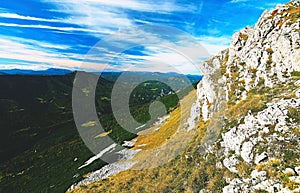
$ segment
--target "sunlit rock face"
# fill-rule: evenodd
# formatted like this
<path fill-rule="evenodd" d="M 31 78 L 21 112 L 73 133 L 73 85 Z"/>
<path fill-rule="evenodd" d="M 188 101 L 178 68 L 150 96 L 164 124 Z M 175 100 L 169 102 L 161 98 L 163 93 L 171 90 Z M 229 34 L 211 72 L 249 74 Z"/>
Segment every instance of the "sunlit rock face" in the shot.
<path fill-rule="evenodd" d="M 225 89 L 225 96 L 227 104 L 224 114 L 224 125 L 221 131 L 220 138 L 215 144 L 214 152 L 222 152 L 222 165 L 218 168 L 224 168 L 234 174 L 235 178 L 223 176 L 229 184 L 222 189 L 224 193 L 230 192 L 234 193 L 263 191 L 270 192 L 300 192 L 299 178 L 300 156 L 299 118 L 300 100 L 300 22 L 299 16 L 300 5 L 299 1 L 292 1 L 284 5 L 279 5 L 274 9 L 263 13 L 254 27 L 246 27 L 233 35 L 230 48 L 213 57 L 204 64 L 205 70 L 203 79 L 198 86 L 198 96 L 197 109 L 199 119 L 209 122 L 215 111 L 220 95 L 219 89 Z M 291 167 L 286 169 L 287 165 Z"/>

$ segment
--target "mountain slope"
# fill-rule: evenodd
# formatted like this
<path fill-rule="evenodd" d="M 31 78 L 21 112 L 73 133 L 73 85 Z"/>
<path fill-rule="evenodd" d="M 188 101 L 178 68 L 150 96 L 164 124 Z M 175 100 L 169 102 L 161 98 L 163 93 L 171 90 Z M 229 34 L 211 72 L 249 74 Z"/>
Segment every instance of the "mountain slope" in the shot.
<path fill-rule="evenodd" d="M 59 76 L 23 75 L 0 75 L 0 150 L 0 192 L 33 192 L 63 192 L 72 184 L 82 180 L 84 175 L 94 170 L 102 168 L 106 163 L 100 159 L 95 161 L 91 164 L 79 170 L 78 168 L 93 156 L 93 154 L 84 143 L 80 137 L 74 121 L 72 107 L 72 92 L 75 73 Z M 133 92 L 130 103 L 130 109 L 134 117 L 140 122 L 144 124 L 151 118 L 148 109 L 151 101 L 158 100 L 164 103 L 169 111 L 177 106 L 178 97 L 168 85 L 153 80 L 139 84 Z M 130 133 L 122 128 L 115 119 L 112 113 L 111 104 L 111 93 L 114 83 L 96 75 L 92 74 L 90 75 L 99 78 L 96 91 L 95 102 L 96 109 L 99 114 L 99 119 L 103 127 L 109 136 L 117 143 L 122 144 L 124 140 L 129 140 L 137 136 L 133 133 Z M 177 75 L 163 75 L 167 79 L 174 79 L 179 80 L 183 79 Z M 144 76 L 145 74 L 136 73 L 134 79 Z M 115 74 L 105 78 L 116 80 Z M 88 89 L 83 89 L 83 93 L 88 92 Z M 184 89 L 180 95 L 185 96 Z M 128 77 L 127 84 L 132 82 Z M 150 72 L 147 76 L 151 76 Z"/>
<path fill-rule="evenodd" d="M 205 68 L 202 81 L 198 84 L 197 101 L 192 109 L 191 120 L 197 120 L 195 129 L 197 133 L 187 148 L 179 156 L 162 166 L 152 169 L 138 171 L 134 170 L 124 171 L 116 175 L 88 185 L 81 186 L 70 192 L 209 192 L 237 192 L 300 192 L 300 130 L 300 57 L 300 36 L 299 1 L 293 1 L 285 5 L 279 5 L 273 10 L 264 12 L 255 27 L 247 27 L 234 35 L 230 48 L 213 57 L 203 64 Z"/>

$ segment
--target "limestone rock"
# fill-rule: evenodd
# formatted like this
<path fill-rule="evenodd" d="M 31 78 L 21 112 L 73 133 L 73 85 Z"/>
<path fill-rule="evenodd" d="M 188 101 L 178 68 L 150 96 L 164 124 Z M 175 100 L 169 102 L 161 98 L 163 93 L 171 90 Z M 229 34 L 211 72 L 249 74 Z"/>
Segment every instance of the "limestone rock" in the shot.
<path fill-rule="evenodd" d="M 254 163 L 255 161 L 255 164 L 259 164 L 260 163 L 266 159 L 268 158 L 268 156 L 266 152 L 265 152 L 261 153 L 261 154 L 256 156 L 255 159 Z"/>
<path fill-rule="evenodd" d="M 291 168 L 287 168 L 282 172 L 285 174 L 291 175 L 295 175 L 295 171 Z"/>
<path fill-rule="evenodd" d="M 223 160 L 223 165 L 230 171 L 234 173 L 237 173 L 238 171 L 236 167 L 235 167 L 240 161 L 234 156 L 230 156 L 232 157 L 226 158 Z"/>
<path fill-rule="evenodd" d="M 296 183 L 300 184 L 300 176 L 293 176 L 289 177 L 289 180 Z"/>

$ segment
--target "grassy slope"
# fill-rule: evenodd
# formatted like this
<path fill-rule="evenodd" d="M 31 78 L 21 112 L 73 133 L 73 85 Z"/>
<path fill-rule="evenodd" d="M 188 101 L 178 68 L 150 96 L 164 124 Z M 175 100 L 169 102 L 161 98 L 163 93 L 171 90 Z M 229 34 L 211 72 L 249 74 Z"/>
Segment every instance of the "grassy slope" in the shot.
<path fill-rule="evenodd" d="M 83 143 L 79 136 L 73 120 L 71 105 L 71 99 L 72 83 L 74 78 L 74 74 L 63 76 L 0 76 L 0 89 L 4 91 L 0 95 L 0 148 L 0 192 L 63 192 L 73 183 L 81 179 L 83 175 L 93 170 L 101 168 L 105 163 L 100 160 L 81 170 L 76 169 L 85 161 L 93 155 Z M 96 98 L 97 111 L 102 113 L 103 115 L 99 117 L 102 124 L 107 131 L 113 130 L 109 135 L 117 142 L 121 143 L 122 141 L 131 139 L 136 136 L 122 129 L 112 117 L 110 106 L 110 94 L 113 83 L 102 78 L 98 83 Z M 138 98 L 133 98 L 135 105 L 132 105 L 131 110 L 135 118 L 142 123 L 148 121 L 150 117 L 148 111 L 149 102 L 153 101 L 152 95 L 157 96 L 162 88 L 169 89 L 164 85 L 155 83 L 153 86 L 159 89 L 152 89 L 152 92 L 144 92 L 145 95 L 150 97 L 144 97 L 145 100 L 138 100 Z M 168 109 L 174 108 L 177 104 L 178 99 L 175 93 L 159 99 L 165 103 Z M 139 93 L 143 88 L 138 89 L 134 92 Z M 79 172 L 79 177 L 72 177 Z M 79 160 L 74 161 L 75 157 Z"/>
<path fill-rule="evenodd" d="M 199 149 L 194 147 L 199 147 L 209 122 L 203 123 L 205 122 L 199 121 L 196 132 L 191 142 L 185 150 L 177 157 L 164 165 L 152 169 L 138 170 L 130 170 L 124 171 L 116 175 L 92 184 L 88 186 L 83 186 L 71 192 L 74 193 L 93 192 L 197 192 L 207 186 L 212 188 L 215 187 L 220 187 L 216 189 L 220 191 L 225 183 L 223 179 L 222 180 L 221 170 L 215 168 L 216 159 L 213 155 L 209 155 L 205 160 L 201 155 L 200 157 Z M 181 132 L 177 135 L 175 134 L 178 124 L 178 119 L 181 115 L 181 111 L 177 108 L 170 114 L 170 118 L 161 126 L 161 129 L 156 132 L 145 132 L 141 133 L 135 146 L 146 143 L 148 145 L 141 147 L 145 150 L 151 149 L 163 144 L 168 143 L 168 138 L 176 138 L 182 141 L 185 137 L 189 137 L 187 132 Z M 195 100 L 195 92 L 192 92 L 183 99 L 185 105 L 183 109 L 183 116 L 189 115 L 189 111 L 187 110 Z M 149 155 L 144 151 L 137 155 L 137 160 L 161 161 L 162 160 L 152 160 L 153 155 Z"/>

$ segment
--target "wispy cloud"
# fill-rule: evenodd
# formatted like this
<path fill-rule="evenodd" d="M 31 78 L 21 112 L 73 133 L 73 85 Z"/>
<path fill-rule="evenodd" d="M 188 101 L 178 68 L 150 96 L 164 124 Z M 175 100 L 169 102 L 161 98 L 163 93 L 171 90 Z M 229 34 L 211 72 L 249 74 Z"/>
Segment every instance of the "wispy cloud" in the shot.
<path fill-rule="evenodd" d="M 220 51 L 225 49 L 229 47 L 231 41 L 231 37 L 229 36 L 223 36 L 219 37 L 211 36 L 202 36 L 198 38 L 198 39 L 202 45 L 206 48 L 211 55 L 215 55 L 219 53 Z"/>
<path fill-rule="evenodd" d="M 52 2 L 56 7 L 55 11 L 59 12 L 64 13 L 69 16 L 63 22 L 67 23 L 74 24 L 84 27 L 91 30 L 97 30 L 101 31 L 105 29 L 109 30 L 113 29 L 116 31 L 121 27 L 127 27 L 132 25 L 132 21 L 128 19 L 128 17 L 122 9 L 118 9 L 113 7 L 103 7 L 103 4 L 96 3 L 95 1 L 86 1 L 82 0 L 72 1 L 68 0 L 62 1 L 50 0 L 46 0 L 46 2 Z"/>
<path fill-rule="evenodd" d="M 150 42 L 155 44 L 170 41 L 181 41 L 180 37 L 176 37 L 176 35 L 171 36 L 172 40 L 165 37 L 161 37 L 159 32 L 153 31 L 146 31 L 136 28 L 136 23 L 139 19 L 139 14 L 150 13 L 171 15 L 177 12 L 189 12 L 197 11 L 197 7 L 190 3 L 183 6 L 171 0 L 164 0 L 158 4 L 154 1 L 118 0 L 110 2 L 105 0 L 79 0 L 75 1 L 67 0 L 63 1 L 57 0 L 44 0 L 44 2 L 51 3 L 57 8 L 50 11 L 64 13 L 66 17 L 52 19 L 29 16 L 13 13 L 1 10 L 0 17 L 5 18 L 41 22 L 38 24 L 10 23 L 0 22 L 0 26 L 7 27 L 18 28 L 43 29 L 72 34 L 73 32 L 87 33 L 100 38 L 105 37 L 105 34 L 112 34 L 120 29 L 125 29 L 123 35 L 119 33 L 116 39 L 110 40 L 109 45 L 104 45 L 102 55 L 89 56 L 83 66 L 80 60 L 72 59 L 73 58 L 84 58 L 84 55 L 77 55 L 73 53 L 68 53 L 58 54 L 51 49 L 67 49 L 69 46 L 51 44 L 44 42 L 40 43 L 33 40 L 15 39 L 13 41 L 3 42 L 6 46 L 5 48 L 0 46 L 0 57 L 12 58 L 32 62 L 42 61 L 44 64 L 58 66 L 99 69 L 99 66 L 104 66 L 109 63 L 116 63 L 114 60 L 115 56 L 119 54 L 114 48 L 126 47 L 128 45 L 140 45 L 141 43 Z M 160 52 L 147 52 L 144 56 L 136 55 L 128 55 L 115 68 L 125 68 L 126 65 L 133 64 L 136 66 L 141 65 L 141 61 L 149 63 L 153 61 L 161 61 L 165 58 L 172 58 L 171 63 L 183 63 L 182 58 L 172 53 Z M 155 18 L 152 22 L 144 22 L 150 24 L 159 21 L 168 24 L 172 19 Z M 76 25 L 81 27 L 58 26 L 56 23 L 64 23 L 67 25 Z M 4 50 L 11 50 L 13 46 L 18 48 L 13 52 L 8 53 Z M 134 11 L 137 13 L 133 14 L 129 11 Z"/>
<path fill-rule="evenodd" d="M 249 24 L 248 20 L 254 24 L 261 11 L 258 7 L 269 7 L 274 0 L 255 1 L 245 0 L 233 0 L 225 2 L 214 0 L 210 1 L 196 0 L 190 1 L 162 0 L 158 3 L 152 0 L 39 0 L 28 0 L 26 9 L 19 6 L 3 6 L 0 10 L 0 27 L 5 30 L 0 31 L 0 59 L 0 68 L 14 66 L 36 68 L 55 67 L 75 69 L 82 68 L 89 70 L 100 70 L 105 68 L 116 69 L 127 69 L 148 71 L 163 70 L 168 71 L 175 67 L 186 73 L 188 71 L 196 71 L 188 66 L 190 62 L 186 57 L 175 50 L 180 50 L 189 54 L 194 62 L 198 64 L 205 58 L 202 52 L 194 45 L 199 44 L 210 54 L 216 54 L 230 44 L 231 34 L 237 29 Z M 165 26 L 171 26 L 194 35 L 198 38 L 191 39 Z M 101 46 L 94 48 L 95 52 L 86 56 L 86 52 L 98 41 Z M 122 52 L 122 49 L 130 49 L 138 46 L 142 47 L 132 52 Z M 17 0 L 12 0 L 11 5 L 18 4 Z M 173 49 L 167 50 L 161 46 L 168 46 Z M 145 24 L 154 28 L 144 27 Z M 28 11 L 32 5 L 32 12 Z M 173 65 L 160 65 L 164 63 Z M 35 7 L 38 5 L 44 8 Z M 84 59 L 85 63 L 81 64 Z"/>
<path fill-rule="evenodd" d="M 0 17 L 5 18 L 15 19 L 28 20 L 35 21 L 50 22 L 62 22 L 62 20 L 57 19 L 53 19 L 37 18 L 38 17 L 25 16 L 14 13 L 2 12 L 1 14 L 0 12 Z"/>
<path fill-rule="evenodd" d="M 127 1 L 121 0 L 108 1 L 106 0 L 79 0 L 75 1 L 67 0 L 63 1 L 57 0 L 43 0 L 46 2 L 51 2 L 57 4 L 62 5 L 66 7 L 71 6 L 83 5 L 84 6 L 93 6 L 100 7 L 104 5 L 111 7 L 126 9 L 134 10 L 142 12 L 164 13 L 169 13 L 181 11 L 192 11 L 196 7 L 191 5 L 184 7 L 179 6 L 173 1 L 163 0 L 158 3 L 156 2 L 158 1 L 148 0 L 139 0 L 141 1 L 133 0 L 125 0 Z"/>
<path fill-rule="evenodd" d="M 0 26 L 11 27 L 29 28 L 42 29 L 55 30 L 69 32 L 84 32 L 98 34 L 109 34 L 113 32 L 107 29 L 101 30 L 103 31 L 89 29 L 85 28 L 66 27 L 64 27 L 49 26 L 43 25 L 32 25 L 24 24 L 6 23 L 0 23 Z"/>
<path fill-rule="evenodd" d="M 159 2 L 152 0 L 116 0 L 112 1 L 102 0 L 63 0 L 65 1 L 57 0 L 43 0 L 48 3 L 53 3 L 56 7 L 55 11 L 69 15 L 66 19 L 62 20 L 63 22 L 78 25 L 93 30 L 100 30 L 107 29 L 117 31 L 120 29 L 135 27 L 137 22 L 147 23 L 151 23 L 153 22 L 146 21 L 145 18 L 150 19 L 154 22 L 164 23 L 164 24 L 168 25 L 172 22 L 176 22 L 173 18 L 185 13 L 192 14 L 200 14 L 202 7 L 202 0 L 197 0 L 194 2 L 185 1 L 181 3 L 173 0 L 163 0 Z M 178 26 L 185 25 L 187 24 L 186 17 L 181 20 L 177 20 Z M 148 14 L 154 14 L 152 16 Z"/>
<path fill-rule="evenodd" d="M 48 43 L 44 43 L 36 45 L 30 45 L 24 42 L 30 42 L 27 40 L 21 40 L 20 38 L 16 39 L 7 39 L 7 37 L 0 37 L 0 58 L 2 59 L 0 62 L 0 66 L 8 65 L 12 68 L 26 68 L 29 66 L 35 66 L 39 63 L 40 68 L 51 67 L 65 68 L 74 69 L 82 69 L 82 55 L 78 55 L 72 54 L 79 59 L 76 60 L 72 59 L 52 50 L 47 48 L 60 47 L 60 45 L 53 45 Z M 92 70 L 101 70 L 107 68 L 107 64 L 103 63 L 85 62 L 85 68 Z M 14 61 L 22 61 L 14 65 L 11 63 L 7 63 L 4 59 Z M 15 41 L 18 40 L 19 42 Z"/>
<path fill-rule="evenodd" d="M 230 3 L 236 3 L 247 2 L 249 0 L 231 0 Z"/>

